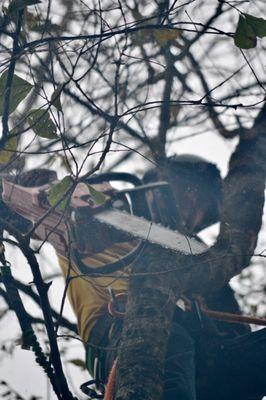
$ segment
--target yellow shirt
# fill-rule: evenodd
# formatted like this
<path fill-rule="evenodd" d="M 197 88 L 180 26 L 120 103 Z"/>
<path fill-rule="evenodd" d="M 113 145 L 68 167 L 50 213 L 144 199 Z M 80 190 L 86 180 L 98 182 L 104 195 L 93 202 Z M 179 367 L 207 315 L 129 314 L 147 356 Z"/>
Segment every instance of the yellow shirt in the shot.
<path fill-rule="evenodd" d="M 127 291 L 129 266 L 108 276 L 94 277 L 88 277 L 81 274 L 76 266 L 71 263 L 65 257 L 58 255 L 59 263 L 65 277 L 70 273 L 70 276 L 75 278 L 71 280 L 67 291 L 69 300 L 76 315 L 78 324 L 78 332 L 83 341 L 87 342 L 92 329 L 98 319 L 108 312 L 108 304 L 110 297 L 108 287 L 112 288 L 115 294 Z M 106 249 L 102 253 L 88 254 L 83 262 L 95 268 L 95 272 L 97 272 L 97 267 L 116 261 L 127 254 L 136 246 L 136 241 L 129 242 L 117 243 Z"/>

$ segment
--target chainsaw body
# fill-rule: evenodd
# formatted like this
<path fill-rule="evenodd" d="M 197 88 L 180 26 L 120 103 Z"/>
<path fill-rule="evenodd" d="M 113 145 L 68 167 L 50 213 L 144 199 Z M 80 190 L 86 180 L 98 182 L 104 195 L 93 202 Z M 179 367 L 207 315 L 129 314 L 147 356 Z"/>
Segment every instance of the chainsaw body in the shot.
<path fill-rule="evenodd" d="M 111 197 L 114 192 L 113 186 L 106 182 L 90 185 L 96 190 L 105 195 L 105 203 L 100 205 L 95 202 L 94 198 L 90 192 L 90 188 L 85 183 L 79 183 L 76 187 L 71 197 L 70 204 L 70 212 L 65 213 L 52 208 L 47 199 L 47 193 L 52 184 L 45 184 L 40 186 L 30 187 L 23 186 L 13 182 L 8 178 L 3 178 L 2 185 L 3 189 L 2 198 L 6 205 L 15 212 L 31 222 L 33 228 L 35 224 L 34 238 L 51 243 L 58 253 L 65 256 L 68 252 L 70 240 L 80 253 L 86 254 L 88 253 L 99 252 L 111 245 L 114 239 L 108 230 L 103 230 L 99 223 L 93 220 L 92 215 L 111 205 Z M 40 224 L 37 223 L 42 220 Z M 120 234 L 120 240 L 122 239 Z"/>
<path fill-rule="evenodd" d="M 51 243 L 59 255 L 68 256 L 72 248 L 81 262 L 81 258 L 91 253 L 101 252 L 115 243 L 131 240 L 137 237 L 142 243 L 149 242 L 178 253 L 191 254 L 199 254 L 206 251 L 207 247 L 194 238 L 163 225 L 171 226 L 174 221 L 178 221 L 178 214 L 175 214 L 175 201 L 169 192 L 169 186 L 166 182 L 162 182 L 143 185 L 134 175 L 123 173 L 108 173 L 94 177 L 87 183 L 78 183 L 72 194 L 66 211 L 60 211 L 58 207 L 52 207 L 47 198 L 47 194 L 50 187 L 57 182 L 56 172 L 52 172 L 47 183 L 43 182 L 37 186 L 25 186 L 13 181 L 10 176 L 2 178 L 2 198 L 5 204 L 13 211 L 31 222 L 32 226 L 33 237 Z M 161 190 L 166 199 L 165 211 L 174 210 L 169 215 L 168 221 L 162 225 L 149 221 L 149 209 L 146 199 L 146 191 Z M 104 177 L 112 180 L 126 180 L 136 187 L 119 191 L 115 190 L 108 181 L 104 181 Z M 102 192 L 104 200 L 99 204 L 96 200 L 93 191 Z"/>

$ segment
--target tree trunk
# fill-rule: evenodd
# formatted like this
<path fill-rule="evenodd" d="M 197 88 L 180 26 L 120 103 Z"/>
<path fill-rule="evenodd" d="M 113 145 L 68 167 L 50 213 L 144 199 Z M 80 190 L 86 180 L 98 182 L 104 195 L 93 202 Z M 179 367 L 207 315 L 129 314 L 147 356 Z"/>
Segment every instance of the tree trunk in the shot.
<path fill-rule="evenodd" d="M 143 253 L 135 264 L 130 281 L 128 298 L 127 313 L 124 323 L 121 345 L 118 354 L 118 371 L 116 400 L 158 400 L 162 398 L 164 361 L 167 341 L 170 332 L 171 322 L 176 300 L 183 293 L 203 293 L 218 290 L 250 263 L 257 242 L 257 238 L 261 225 L 264 197 L 266 145 L 266 107 L 264 106 L 251 129 L 244 132 L 246 137 L 252 134 L 252 138 L 241 139 L 230 161 L 229 172 L 224 183 L 224 202 L 221 215 L 221 228 L 216 244 L 204 254 L 200 256 L 185 256 L 166 249 L 161 249 L 155 245 L 147 245 Z"/>

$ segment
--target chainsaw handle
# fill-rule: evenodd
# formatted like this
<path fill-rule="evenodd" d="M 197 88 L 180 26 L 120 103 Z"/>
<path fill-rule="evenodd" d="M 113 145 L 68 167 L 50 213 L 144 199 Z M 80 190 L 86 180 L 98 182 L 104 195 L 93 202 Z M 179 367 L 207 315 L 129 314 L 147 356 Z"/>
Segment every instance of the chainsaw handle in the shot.
<path fill-rule="evenodd" d="M 115 181 L 125 182 L 132 184 L 136 188 L 143 185 L 143 181 L 135 175 L 133 174 L 121 172 L 107 172 L 109 173 L 104 173 L 90 177 L 86 179 L 86 183 L 93 184 L 104 182 Z M 131 191 L 129 188 L 129 191 L 123 191 L 125 192 L 120 194 L 118 193 L 113 195 L 121 196 L 126 193 L 130 198 L 132 205 L 132 210 L 133 214 L 137 216 L 141 216 L 151 221 L 151 216 L 150 212 L 145 193 L 144 191 Z"/>

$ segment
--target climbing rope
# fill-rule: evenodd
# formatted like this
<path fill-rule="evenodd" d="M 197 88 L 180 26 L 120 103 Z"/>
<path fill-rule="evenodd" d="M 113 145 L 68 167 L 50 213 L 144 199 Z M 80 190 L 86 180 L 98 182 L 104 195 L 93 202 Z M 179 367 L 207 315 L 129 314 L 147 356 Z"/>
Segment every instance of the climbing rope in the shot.
<path fill-rule="evenodd" d="M 201 312 L 213 319 L 223 321 L 230 323 L 250 324 L 254 324 L 262 326 L 266 326 L 266 319 L 250 316 L 246 316 L 232 313 L 217 311 L 212 310 L 207 308 L 201 298 L 197 298 L 197 303 Z M 108 304 L 108 311 L 112 316 L 120 319 L 124 317 L 125 313 L 121 311 L 116 307 L 121 299 L 125 305 L 125 301 L 127 294 L 125 293 L 120 293 L 115 295 L 110 290 L 111 298 Z M 115 395 L 116 374 L 117 368 L 117 358 L 114 362 L 109 375 L 108 380 L 105 391 L 104 400 L 113 400 Z M 189 311 L 191 308 L 191 302 L 187 299 L 185 299 L 186 311 Z"/>
<path fill-rule="evenodd" d="M 111 370 L 109 374 L 108 381 L 106 387 L 105 393 L 104 400 L 113 400 L 115 395 L 116 378 L 117 364 L 117 360 L 116 358 L 112 366 Z"/>
<path fill-rule="evenodd" d="M 230 323 L 249 324 L 253 324 L 262 326 L 266 326 L 266 318 L 242 315 L 233 313 L 218 311 L 213 310 L 208 308 L 205 304 L 202 297 L 197 296 L 196 301 L 201 312 L 213 319 L 222 321 Z M 116 307 L 120 300 L 123 300 L 124 305 L 125 303 L 127 294 L 123 293 L 113 294 L 112 292 L 111 298 L 108 304 L 108 312 L 114 317 L 119 318 L 123 318 L 126 313 L 121 311 Z M 185 307 L 185 311 L 191 311 L 191 301 L 184 297 Z"/>

